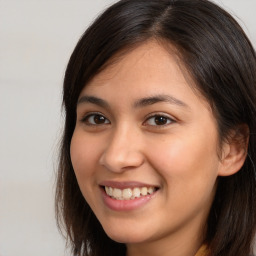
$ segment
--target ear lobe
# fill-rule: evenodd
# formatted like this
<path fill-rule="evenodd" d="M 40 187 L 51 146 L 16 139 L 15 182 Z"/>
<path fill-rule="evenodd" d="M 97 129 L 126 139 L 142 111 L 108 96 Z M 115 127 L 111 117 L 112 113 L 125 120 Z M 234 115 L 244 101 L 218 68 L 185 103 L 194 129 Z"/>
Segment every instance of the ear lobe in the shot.
<path fill-rule="evenodd" d="M 247 156 L 247 152 L 249 139 L 249 130 L 248 126 L 244 124 L 239 126 L 238 129 L 234 130 L 230 133 L 228 141 L 223 143 L 222 150 L 222 156 L 220 162 L 220 167 L 218 173 L 219 176 L 229 176 L 234 174 L 239 171 L 242 167 L 244 163 Z"/>

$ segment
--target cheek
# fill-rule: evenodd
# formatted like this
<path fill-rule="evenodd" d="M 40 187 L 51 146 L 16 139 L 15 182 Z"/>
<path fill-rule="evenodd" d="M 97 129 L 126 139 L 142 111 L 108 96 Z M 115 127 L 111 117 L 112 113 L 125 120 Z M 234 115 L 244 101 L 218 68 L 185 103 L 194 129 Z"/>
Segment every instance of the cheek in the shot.
<path fill-rule="evenodd" d="M 96 143 L 92 141 L 86 136 L 85 136 L 78 131 L 78 132 L 75 131 L 72 138 L 70 148 L 71 161 L 75 172 L 77 175 L 88 174 L 92 170 L 92 166 L 96 163 L 99 152 L 99 150 Z"/>
<path fill-rule="evenodd" d="M 182 187 L 186 186 L 186 190 L 204 189 L 208 186 L 209 188 L 214 186 L 217 176 L 219 162 L 214 142 L 207 143 L 207 140 L 199 139 L 183 139 L 188 137 L 184 137 L 179 139 L 172 139 L 161 144 L 162 145 L 154 143 L 154 152 L 151 153 L 151 159 L 155 159 L 152 162 L 155 168 L 163 178 L 164 182 L 173 188 L 174 187 Z M 158 151 L 158 155 L 153 153 Z"/>
<path fill-rule="evenodd" d="M 80 188 L 84 196 L 86 197 L 86 194 L 90 193 L 91 186 L 90 183 L 93 183 L 93 178 L 95 174 L 96 166 L 97 165 L 98 153 L 97 144 L 91 144 L 90 140 L 87 137 L 80 133 L 75 131 L 72 138 L 71 142 L 70 149 L 71 160 L 76 177 Z"/>
<path fill-rule="evenodd" d="M 90 139 L 80 133 L 75 131 L 72 138 L 71 142 L 70 149 L 71 160 L 76 177 L 79 187 L 84 197 L 89 205 L 94 209 L 94 201 L 92 195 L 94 195 L 93 190 L 96 185 L 95 178 L 97 168 L 98 152 L 97 144 L 93 143 L 93 144 L 90 143 Z"/>
<path fill-rule="evenodd" d="M 180 215 L 190 213 L 195 215 L 204 209 L 209 209 L 215 194 L 218 164 L 218 160 L 213 153 L 217 153 L 211 149 L 199 144 L 192 146 L 193 144 L 177 141 L 173 141 L 162 148 L 158 155 L 154 160 L 154 167 L 162 178 L 163 186 L 163 193 L 166 199 L 165 205 L 169 210 L 171 212 L 179 212 Z M 156 151 L 161 149 L 155 148 Z"/>

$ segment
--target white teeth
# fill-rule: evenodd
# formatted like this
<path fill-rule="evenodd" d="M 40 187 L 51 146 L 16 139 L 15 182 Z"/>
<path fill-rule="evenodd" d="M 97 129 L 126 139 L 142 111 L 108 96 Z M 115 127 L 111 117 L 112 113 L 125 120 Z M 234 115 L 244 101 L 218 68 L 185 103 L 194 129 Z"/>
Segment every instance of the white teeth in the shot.
<path fill-rule="evenodd" d="M 134 198 L 140 197 L 140 189 L 138 188 L 134 188 L 133 190 L 133 194 Z"/>
<path fill-rule="evenodd" d="M 144 187 L 141 189 L 141 193 L 143 196 L 147 195 L 148 190 L 146 189 L 148 188 Z"/>
<path fill-rule="evenodd" d="M 113 194 L 113 188 L 111 187 L 109 187 L 109 191 L 108 195 L 112 196 Z"/>
<path fill-rule="evenodd" d="M 125 200 L 126 198 L 126 200 L 131 198 L 132 196 L 132 190 L 128 188 L 129 189 L 124 189 L 122 195 Z"/>
<path fill-rule="evenodd" d="M 133 188 L 126 188 L 122 190 L 117 188 L 107 187 L 105 187 L 106 194 L 115 199 L 120 200 L 129 200 L 137 198 L 151 194 L 156 190 L 154 187 L 146 187 L 138 188 L 138 187 L 131 189 Z"/>
<path fill-rule="evenodd" d="M 122 190 L 120 189 L 115 188 L 114 187 L 112 196 L 115 198 L 121 199 L 122 195 Z"/>
<path fill-rule="evenodd" d="M 151 186 L 149 189 L 148 187 L 148 193 L 151 194 L 155 191 L 154 190 Z"/>

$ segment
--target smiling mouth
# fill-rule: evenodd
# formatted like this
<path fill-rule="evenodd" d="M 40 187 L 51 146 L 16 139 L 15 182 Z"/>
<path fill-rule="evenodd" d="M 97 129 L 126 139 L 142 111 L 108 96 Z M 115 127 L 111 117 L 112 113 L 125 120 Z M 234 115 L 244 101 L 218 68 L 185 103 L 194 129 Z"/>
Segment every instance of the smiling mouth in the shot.
<path fill-rule="evenodd" d="M 132 200 L 138 198 L 145 197 L 145 196 L 153 194 L 158 188 L 154 187 L 142 187 L 128 188 L 122 189 L 105 186 L 104 187 L 105 191 L 107 195 L 114 199 L 119 200 Z"/>

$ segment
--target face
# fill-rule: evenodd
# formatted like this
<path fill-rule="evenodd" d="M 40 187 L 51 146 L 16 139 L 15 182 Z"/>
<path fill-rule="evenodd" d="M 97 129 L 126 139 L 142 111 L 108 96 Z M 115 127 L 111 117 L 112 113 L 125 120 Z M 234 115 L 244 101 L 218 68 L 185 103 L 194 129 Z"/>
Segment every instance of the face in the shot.
<path fill-rule="evenodd" d="M 71 159 L 78 182 L 83 195 L 102 225 L 105 231 L 112 239 L 127 244 L 129 249 L 136 245 L 162 243 L 162 249 L 167 244 L 180 242 L 182 247 L 185 241 L 197 243 L 201 243 L 203 229 L 215 192 L 216 178 L 221 167 L 221 163 L 217 155 L 218 139 L 216 121 L 207 102 L 190 87 L 193 87 L 184 76 L 176 57 L 155 42 L 147 42 L 128 53 L 115 63 L 96 75 L 82 91 L 77 104 L 77 121 L 71 143 Z"/>

